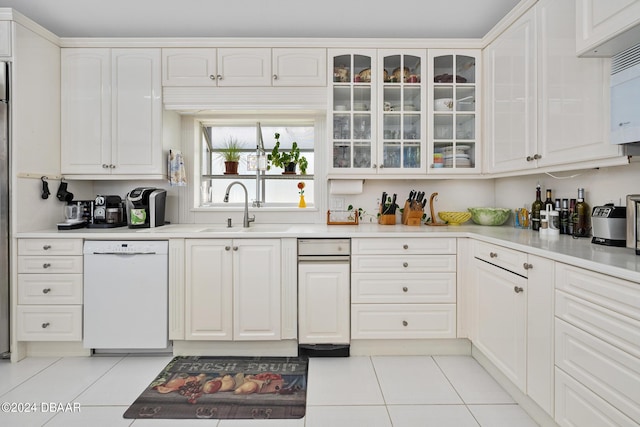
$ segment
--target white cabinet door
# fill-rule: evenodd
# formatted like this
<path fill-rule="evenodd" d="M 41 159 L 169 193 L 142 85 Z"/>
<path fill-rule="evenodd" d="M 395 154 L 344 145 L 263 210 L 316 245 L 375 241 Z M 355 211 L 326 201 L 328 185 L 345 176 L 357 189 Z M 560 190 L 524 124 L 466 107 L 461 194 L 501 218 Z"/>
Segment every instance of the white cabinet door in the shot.
<path fill-rule="evenodd" d="M 589 58 L 579 58 L 575 56 L 574 40 L 575 36 L 575 1 L 565 1 L 543 0 L 536 5 L 538 27 L 539 115 L 538 148 L 535 153 L 540 157 L 537 161 L 538 167 L 613 157 L 619 156 L 619 147 L 609 143 L 609 85 L 610 63 L 609 59 Z"/>
<path fill-rule="evenodd" d="M 160 49 L 112 49 L 112 164 L 117 174 L 161 174 L 163 169 L 162 144 L 161 58 Z"/>
<path fill-rule="evenodd" d="M 526 392 L 536 403 L 550 415 L 554 415 L 554 300 L 555 262 L 549 259 L 539 257 L 528 254 L 528 268 L 527 323 L 527 381 Z"/>
<path fill-rule="evenodd" d="M 527 160 L 527 156 L 534 156 L 536 149 L 537 130 L 536 113 L 537 94 L 536 71 L 536 23 L 534 10 L 529 10 L 497 39 L 485 49 L 483 61 L 485 65 L 486 84 L 485 131 L 486 153 L 485 157 L 487 172 L 501 172 L 527 169 L 534 167 L 534 162 Z"/>
<path fill-rule="evenodd" d="M 474 307 L 474 316 L 475 330 L 474 344 L 522 391 L 526 391 L 527 357 L 526 315 L 527 301 L 527 279 L 474 258 L 476 274 L 476 283 Z"/>
<path fill-rule="evenodd" d="M 61 49 L 61 120 L 61 170 L 63 174 L 111 174 L 111 169 L 103 166 L 111 165 L 111 54 L 109 49 L 91 48 Z"/>
<path fill-rule="evenodd" d="M 271 50 L 267 48 L 220 48 L 217 53 L 218 75 L 218 86 L 270 86 L 272 81 L 271 66 Z"/>
<path fill-rule="evenodd" d="M 11 21 L 0 21 L 0 56 L 5 57 L 11 56 L 12 52 L 12 48 L 11 25 L 12 25 Z"/>
<path fill-rule="evenodd" d="M 185 294 L 186 305 L 185 310 L 186 315 L 185 324 L 186 333 L 185 338 L 189 340 L 231 340 L 233 336 L 233 325 L 232 254 L 231 248 L 232 240 L 223 240 L 193 239 L 185 241 L 185 277 L 186 281 Z"/>
<path fill-rule="evenodd" d="M 234 340 L 279 340 L 281 333 L 281 312 L 280 307 L 281 295 L 281 260 L 280 239 L 239 239 L 233 241 L 233 310 Z"/>
<path fill-rule="evenodd" d="M 637 35 L 640 22 L 640 0 L 577 0 L 576 35 L 575 49 L 578 55 L 599 56 L 608 56 L 625 49 L 638 42 Z M 629 30 L 632 30 L 616 40 L 611 40 Z"/>
<path fill-rule="evenodd" d="M 162 86 L 216 86 L 217 71 L 216 56 L 216 48 L 166 48 L 162 50 Z"/>
<path fill-rule="evenodd" d="M 315 263 L 300 263 L 298 269 L 299 343 L 304 344 L 348 344 L 350 340 L 350 302 L 349 298 L 350 288 L 349 278 L 350 270 L 348 263 L 335 264 Z"/>
<path fill-rule="evenodd" d="M 272 50 L 273 82 L 273 86 L 326 86 L 327 82 L 326 77 L 326 49 L 288 48 L 275 48 Z"/>

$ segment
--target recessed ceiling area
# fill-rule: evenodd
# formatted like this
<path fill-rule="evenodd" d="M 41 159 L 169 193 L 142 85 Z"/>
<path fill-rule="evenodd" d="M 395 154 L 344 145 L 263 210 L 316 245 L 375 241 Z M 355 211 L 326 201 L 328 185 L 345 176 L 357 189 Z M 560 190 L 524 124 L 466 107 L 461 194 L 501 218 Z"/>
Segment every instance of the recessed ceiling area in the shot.
<path fill-rule="evenodd" d="M 518 0 L 405 0 L 401 1 L 383 0 L 183 0 L 110 0 L 106 1 L 76 0 L 0 0 L 0 7 L 11 7 L 61 37 L 277 37 L 296 38 L 300 37 L 325 38 L 481 38 L 520 1 Z"/>

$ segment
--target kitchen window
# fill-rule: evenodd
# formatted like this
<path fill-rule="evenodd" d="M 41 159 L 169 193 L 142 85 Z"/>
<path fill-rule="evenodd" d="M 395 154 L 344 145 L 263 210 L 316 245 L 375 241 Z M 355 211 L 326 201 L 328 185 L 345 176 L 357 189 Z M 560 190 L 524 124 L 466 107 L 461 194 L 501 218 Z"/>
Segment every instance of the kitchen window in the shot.
<path fill-rule="evenodd" d="M 225 119 L 202 122 L 202 135 L 200 143 L 200 207 L 220 207 L 244 204 L 244 192 L 236 189 L 230 192 L 228 204 L 223 202 L 225 191 L 229 184 L 239 180 L 247 189 L 249 201 L 253 206 L 270 207 L 297 207 L 300 199 L 298 184 L 304 182 L 304 195 L 307 206 L 314 206 L 314 180 L 315 158 L 314 148 L 317 120 L 312 117 L 281 117 L 257 120 L 253 117 L 245 119 Z M 283 168 L 274 167 L 264 158 L 260 161 L 258 147 L 261 134 L 265 157 L 271 153 L 276 142 L 275 133 L 280 135 L 280 152 L 289 152 L 295 141 L 300 151 L 300 156 L 304 156 L 308 163 L 306 174 L 301 174 L 298 167 L 295 174 L 283 174 Z M 236 144 L 240 157 L 237 174 L 225 174 L 223 151 L 232 140 Z M 267 163 L 270 169 L 260 172 L 255 171 L 257 166 Z M 255 177 L 260 173 L 260 178 Z"/>

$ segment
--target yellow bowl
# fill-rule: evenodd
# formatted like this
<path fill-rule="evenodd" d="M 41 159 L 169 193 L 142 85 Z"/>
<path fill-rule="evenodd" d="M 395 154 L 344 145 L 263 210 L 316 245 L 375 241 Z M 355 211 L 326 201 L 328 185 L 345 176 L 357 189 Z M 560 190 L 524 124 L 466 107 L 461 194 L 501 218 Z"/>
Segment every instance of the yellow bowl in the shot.
<path fill-rule="evenodd" d="M 444 221 L 451 225 L 459 225 L 467 221 L 471 218 L 471 212 L 454 212 L 442 211 L 438 212 L 438 216 Z"/>

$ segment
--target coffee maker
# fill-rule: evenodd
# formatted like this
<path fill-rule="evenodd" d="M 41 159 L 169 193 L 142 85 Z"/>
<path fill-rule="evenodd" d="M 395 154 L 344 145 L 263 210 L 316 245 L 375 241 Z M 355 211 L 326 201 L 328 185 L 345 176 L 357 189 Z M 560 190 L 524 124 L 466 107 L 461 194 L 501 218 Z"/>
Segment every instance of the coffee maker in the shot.
<path fill-rule="evenodd" d="M 89 228 L 111 228 L 124 226 L 128 224 L 124 218 L 124 203 L 119 195 L 97 195 L 93 202 L 92 219 L 89 225 Z"/>
<path fill-rule="evenodd" d="M 127 213 L 127 221 L 129 228 L 148 228 L 161 226 L 165 224 L 166 190 L 162 189 L 147 187 L 138 187 L 131 191 L 126 197 Z"/>

